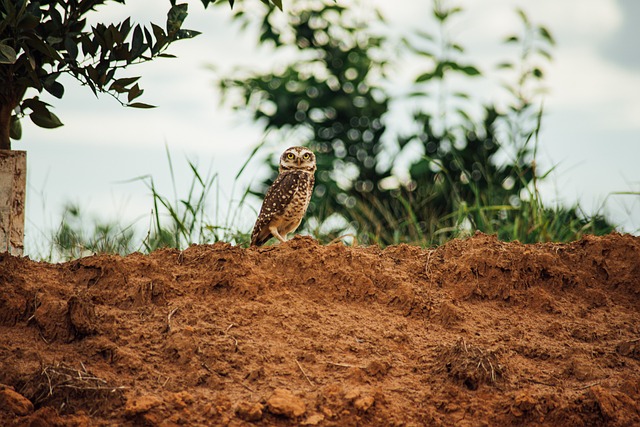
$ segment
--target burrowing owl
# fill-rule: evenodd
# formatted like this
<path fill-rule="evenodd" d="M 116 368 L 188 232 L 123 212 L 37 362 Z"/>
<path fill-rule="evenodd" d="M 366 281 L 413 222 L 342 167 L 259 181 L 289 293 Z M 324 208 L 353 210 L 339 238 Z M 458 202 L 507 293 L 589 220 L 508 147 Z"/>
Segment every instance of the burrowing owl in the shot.
<path fill-rule="evenodd" d="M 316 161 L 314 153 L 306 147 L 296 146 L 288 148 L 281 156 L 279 164 L 279 175 L 267 191 L 258 217 L 252 232 L 251 246 L 260 246 L 267 242 L 271 237 L 275 237 L 283 243 L 287 235 L 298 228 L 307 209 L 313 191 L 314 181 L 314 174 L 316 170 Z"/>

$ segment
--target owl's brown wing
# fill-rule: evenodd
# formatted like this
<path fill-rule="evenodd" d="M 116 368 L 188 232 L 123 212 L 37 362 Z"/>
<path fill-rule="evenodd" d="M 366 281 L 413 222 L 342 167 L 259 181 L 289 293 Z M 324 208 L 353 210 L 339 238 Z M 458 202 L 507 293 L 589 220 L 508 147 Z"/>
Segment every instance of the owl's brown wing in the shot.
<path fill-rule="evenodd" d="M 303 172 L 293 171 L 288 173 L 279 175 L 269 188 L 266 194 L 259 214 L 252 233 L 251 242 L 251 246 L 260 246 L 267 242 L 273 236 L 269 229 L 269 225 L 273 219 L 283 215 L 287 206 L 293 197 L 299 185 Z"/>

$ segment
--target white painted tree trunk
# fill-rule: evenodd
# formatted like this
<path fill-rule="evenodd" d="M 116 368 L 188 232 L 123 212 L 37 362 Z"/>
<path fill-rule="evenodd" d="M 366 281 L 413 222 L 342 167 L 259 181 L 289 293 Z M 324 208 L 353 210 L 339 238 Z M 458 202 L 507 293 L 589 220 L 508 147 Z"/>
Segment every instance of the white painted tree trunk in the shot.
<path fill-rule="evenodd" d="M 8 252 L 13 255 L 22 256 L 24 247 L 25 202 L 26 196 L 26 152 L 13 150 L 0 150 L 0 252 Z"/>

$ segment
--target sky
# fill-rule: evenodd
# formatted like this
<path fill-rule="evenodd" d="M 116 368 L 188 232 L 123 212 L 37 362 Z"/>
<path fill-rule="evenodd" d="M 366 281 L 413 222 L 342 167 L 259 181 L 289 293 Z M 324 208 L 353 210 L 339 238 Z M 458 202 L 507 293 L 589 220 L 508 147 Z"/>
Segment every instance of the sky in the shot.
<path fill-rule="evenodd" d="M 218 76 L 231 76 L 238 67 L 264 69 L 274 62 L 269 49 L 256 49 L 256 34 L 231 22 L 227 7 L 202 8 L 200 1 L 189 1 L 190 14 L 184 26 L 204 33 L 194 39 L 175 43 L 170 50 L 177 59 L 161 59 L 128 69 L 122 76 L 141 75 L 140 85 L 145 91 L 140 101 L 159 106 L 151 110 L 125 109 L 107 95 L 96 99 L 88 88 L 79 86 L 72 78 L 64 78 L 65 96 L 60 101 L 43 94 L 42 98 L 52 104 L 65 126 L 52 130 L 40 129 L 27 120 L 23 121 L 23 140 L 13 142 L 13 149 L 27 150 L 28 172 L 26 240 L 26 254 L 35 255 L 47 247 L 52 229 L 58 226 L 65 203 L 78 203 L 88 218 L 132 224 L 144 231 L 148 229 L 152 207 L 149 189 L 136 177 L 152 176 L 161 194 L 172 195 L 174 182 L 179 196 L 184 195 L 192 178 L 187 161 L 195 162 L 203 173 L 217 174 L 216 194 L 221 200 L 219 209 L 226 210 L 230 200 L 237 199 L 245 186 L 264 177 L 265 171 L 256 158 L 232 189 L 236 175 L 254 147 L 264 139 L 261 127 L 221 103 L 215 83 Z M 535 2 L 507 0 L 448 0 L 466 10 L 452 25 L 453 34 L 477 63 L 488 65 L 503 56 L 500 41 L 520 28 L 515 8 L 520 6 L 533 21 L 549 28 L 557 41 L 553 62 L 546 67 L 548 92 L 544 100 L 545 113 L 539 140 L 539 164 L 555 170 L 540 188 L 545 202 L 571 205 L 578 202 L 587 213 L 603 212 L 624 231 L 640 235 L 640 196 L 614 194 L 618 192 L 640 192 L 640 49 L 636 43 L 640 38 L 640 4 L 635 0 L 539 0 Z M 429 29 L 431 1 L 407 0 L 402 2 L 374 1 L 398 34 L 416 29 Z M 136 23 L 164 22 L 168 1 L 138 0 L 122 5 L 115 3 L 102 7 L 92 19 L 104 22 L 132 17 Z M 395 78 L 400 86 L 408 81 L 417 64 L 406 64 Z M 255 218 L 254 206 L 241 214 L 240 225 L 250 230 Z M 167 150 L 171 156 L 175 178 L 172 180 L 167 158 Z M 275 152 L 293 144 L 283 140 L 281 146 L 271 147 Z M 348 0 L 337 0 L 348 6 Z"/>

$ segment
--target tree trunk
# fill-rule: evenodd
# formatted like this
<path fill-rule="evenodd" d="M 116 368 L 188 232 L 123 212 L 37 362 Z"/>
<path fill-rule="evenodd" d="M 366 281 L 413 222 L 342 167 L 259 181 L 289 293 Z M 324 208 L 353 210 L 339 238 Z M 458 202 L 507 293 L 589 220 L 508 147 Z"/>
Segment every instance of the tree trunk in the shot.
<path fill-rule="evenodd" d="M 10 132 L 11 120 L 12 112 L 14 107 L 7 103 L 3 104 L 0 104 L 0 150 L 10 150 L 11 148 Z"/>
<path fill-rule="evenodd" d="M 0 252 L 8 252 L 13 255 L 19 256 L 23 256 L 24 242 L 25 205 L 26 193 L 26 152 L 13 150 L 0 150 Z"/>

